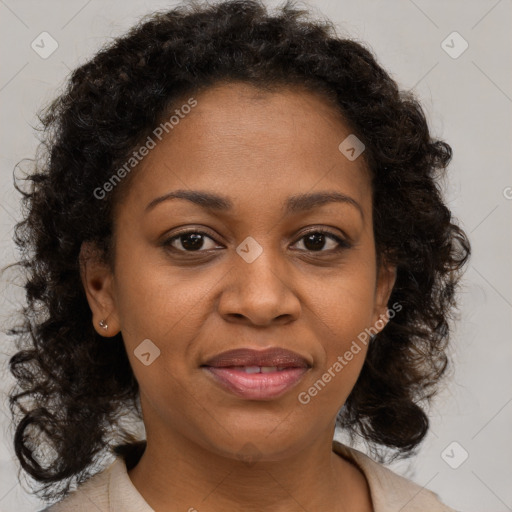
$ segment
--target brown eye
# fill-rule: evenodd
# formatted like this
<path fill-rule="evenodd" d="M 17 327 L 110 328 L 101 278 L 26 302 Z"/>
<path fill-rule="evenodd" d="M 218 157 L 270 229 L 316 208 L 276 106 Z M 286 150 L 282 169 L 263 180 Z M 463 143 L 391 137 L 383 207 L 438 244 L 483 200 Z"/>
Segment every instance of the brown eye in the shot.
<path fill-rule="evenodd" d="M 351 247 L 348 242 L 330 232 L 321 230 L 314 230 L 302 236 L 299 241 L 304 241 L 303 243 L 306 251 L 317 252 L 324 252 L 335 251 Z"/>
<path fill-rule="evenodd" d="M 197 231 L 190 231 L 188 232 L 183 232 L 172 237 L 163 242 L 163 245 L 181 252 L 191 252 L 203 250 L 210 250 L 218 247 L 214 242 L 211 247 L 207 247 L 206 239 L 215 242 L 212 238 L 205 233 Z"/>

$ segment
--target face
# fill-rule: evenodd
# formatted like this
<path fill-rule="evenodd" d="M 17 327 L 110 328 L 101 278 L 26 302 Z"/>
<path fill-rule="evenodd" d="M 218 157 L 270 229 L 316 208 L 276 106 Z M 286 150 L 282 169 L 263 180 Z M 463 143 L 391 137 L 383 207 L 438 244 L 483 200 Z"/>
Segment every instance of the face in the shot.
<path fill-rule="evenodd" d="M 359 342 L 360 350 L 349 360 L 344 356 L 364 329 L 371 327 L 383 316 L 394 281 L 394 269 L 377 267 L 373 233 L 370 177 L 362 157 L 349 161 L 337 147 L 351 132 L 322 97 L 296 88 L 266 94 L 246 84 L 217 85 L 195 97 L 197 104 L 149 153 L 141 163 L 115 213 L 115 266 L 113 272 L 91 260 L 83 277 L 95 324 L 108 317 L 108 333 L 96 326 L 102 336 L 113 336 L 120 330 L 139 386 L 147 436 L 187 439 L 214 453 L 237 459 L 247 442 L 256 445 L 261 458 L 276 460 L 301 449 L 310 440 L 332 430 L 336 416 L 354 386 L 364 361 L 367 346 Z M 216 355 L 241 347 L 261 351 L 272 347 L 292 351 L 304 363 L 302 368 L 268 369 L 268 378 L 263 374 L 252 376 L 243 369 L 213 371 L 203 366 Z M 330 380 L 308 393 L 330 368 Z M 163 197 L 179 190 L 182 197 Z M 322 200 L 312 194 L 328 194 Z M 209 197 L 192 196 L 197 191 Z"/>

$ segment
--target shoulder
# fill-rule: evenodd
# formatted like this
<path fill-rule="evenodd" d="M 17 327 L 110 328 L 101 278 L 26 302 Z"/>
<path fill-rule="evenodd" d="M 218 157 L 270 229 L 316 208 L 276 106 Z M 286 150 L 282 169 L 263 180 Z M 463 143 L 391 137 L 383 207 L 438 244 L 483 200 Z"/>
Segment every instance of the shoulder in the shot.
<path fill-rule="evenodd" d="M 124 462 L 118 459 L 109 466 L 109 467 L 93 476 L 68 495 L 62 500 L 40 511 L 41 512 L 84 512 L 93 510 L 97 510 L 102 512 L 109 510 L 109 490 L 111 477 L 112 473 L 116 466 Z"/>
<path fill-rule="evenodd" d="M 39 512 L 108 512 L 112 510 L 121 510 L 125 512 L 154 512 L 134 486 L 129 477 L 124 457 L 118 457 L 109 467 L 89 479 L 61 501 Z"/>
<path fill-rule="evenodd" d="M 395 473 L 383 465 L 378 463 L 363 453 L 347 446 L 335 440 L 333 446 L 334 451 L 345 458 L 350 460 L 358 466 L 364 474 L 368 482 L 375 512 L 395 512 L 399 510 L 403 512 L 423 512 L 427 510 L 431 512 L 456 512 L 455 510 L 443 504 L 435 493 Z"/>

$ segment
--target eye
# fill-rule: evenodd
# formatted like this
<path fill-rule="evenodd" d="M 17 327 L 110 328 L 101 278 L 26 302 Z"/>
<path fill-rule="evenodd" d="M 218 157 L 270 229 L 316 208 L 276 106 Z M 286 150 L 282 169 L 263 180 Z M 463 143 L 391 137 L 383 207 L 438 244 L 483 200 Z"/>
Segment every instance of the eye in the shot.
<path fill-rule="evenodd" d="M 299 242 L 304 240 L 303 244 L 306 251 L 315 252 L 323 252 L 338 251 L 352 247 L 347 241 L 328 231 L 321 229 L 315 229 L 307 233 L 300 238 Z M 324 249 L 327 244 L 327 248 L 325 251 Z"/>
<path fill-rule="evenodd" d="M 207 239 L 214 243 L 214 239 L 202 231 L 189 230 L 191 231 L 182 232 L 167 239 L 162 244 L 163 246 L 172 248 L 180 252 L 196 252 L 202 250 L 204 251 L 214 249 L 219 246 L 216 243 L 210 244 L 210 247 L 205 247 L 205 239 Z"/>
<path fill-rule="evenodd" d="M 195 230 L 191 230 L 179 233 L 163 241 L 162 245 L 167 248 L 170 248 L 178 252 L 199 252 L 211 250 L 219 247 L 211 236 L 204 232 Z M 350 243 L 340 237 L 329 231 L 317 228 L 308 232 L 301 237 L 297 243 L 302 242 L 305 248 L 299 250 L 309 252 L 335 252 L 352 247 Z M 210 247 L 205 243 L 206 239 L 210 241 Z"/>

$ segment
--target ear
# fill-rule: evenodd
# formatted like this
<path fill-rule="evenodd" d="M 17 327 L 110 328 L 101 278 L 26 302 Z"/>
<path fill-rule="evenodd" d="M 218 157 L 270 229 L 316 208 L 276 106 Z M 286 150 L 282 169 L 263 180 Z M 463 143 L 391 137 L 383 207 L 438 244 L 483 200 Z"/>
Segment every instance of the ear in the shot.
<path fill-rule="evenodd" d="M 396 281 L 397 272 L 396 267 L 383 260 L 382 260 L 378 267 L 377 272 L 374 306 L 373 325 L 380 331 L 383 329 L 389 320 L 388 315 L 388 310 L 387 305 L 395 283 Z M 384 324 L 380 328 L 379 327 L 380 324 Z"/>
<path fill-rule="evenodd" d="M 111 337 L 116 335 L 120 330 L 114 291 L 114 277 L 110 266 L 101 257 L 101 252 L 97 246 L 91 242 L 83 242 L 81 248 L 79 258 L 81 280 L 85 291 L 88 303 L 93 315 L 93 325 L 97 333 L 105 337 Z M 108 327 L 104 328 L 100 326 L 100 321 L 104 321 Z"/>

